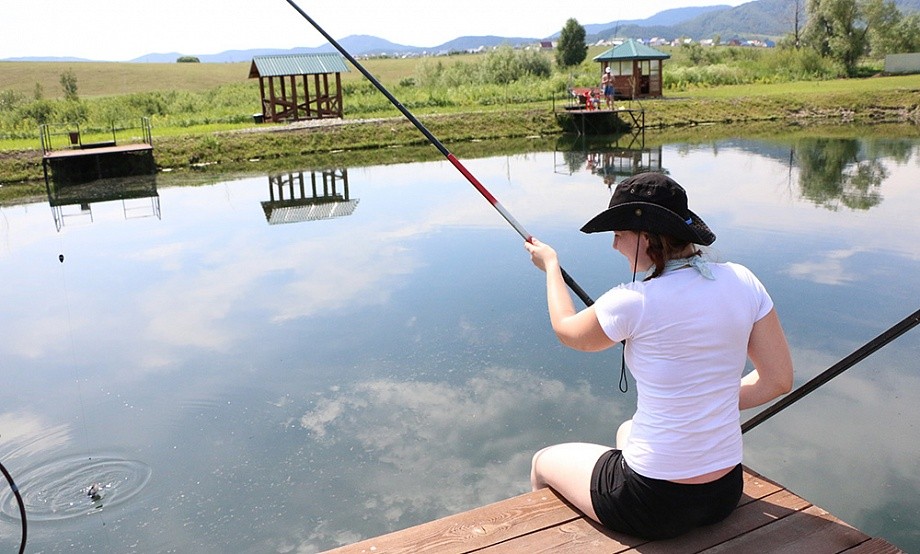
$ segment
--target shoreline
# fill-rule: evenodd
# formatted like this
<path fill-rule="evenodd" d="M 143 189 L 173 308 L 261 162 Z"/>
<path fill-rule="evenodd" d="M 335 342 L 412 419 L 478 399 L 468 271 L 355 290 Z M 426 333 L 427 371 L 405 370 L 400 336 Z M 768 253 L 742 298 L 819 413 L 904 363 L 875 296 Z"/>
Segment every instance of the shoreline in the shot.
<path fill-rule="evenodd" d="M 230 173 L 301 163 L 315 165 L 340 164 L 343 156 L 355 158 L 355 166 L 406 160 L 407 151 L 396 155 L 397 150 L 429 146 L 427 138 L 405 117 L 397 115 L 383 118 L 314 120 L 280 124 L 267 123 L 230 131 L 157 137 L 154 128 L 154 154 L 159 172 Z M 822 93 L 818 91 L 805 97 L 790 98 L 772 95 L 718 98 L 670 97 L 631 103 L 630 107 L 645 109 L 646 132 L 679 133 L 686 129 L 721 128 L 727 133 L 729 126 L 767 124 L 796 128 L 829 125 L 867 125 L 894 124 L 906 126 L 901 132 L 920 137 L 920 89 L 897 88 L 878 92 L 871 99 L 860 93 Z M 551 105 L 545 103 L 505 106 L 501 111 L 469 111 L 453 113 L 421 113 L 416 116 L 431 133 L 445 144 L 460 147 L 481 141 L 515 139 L 548 140 L 564 136 Z M 29 196 L 45 191 L 40 147 L 28 150 L 0 151 L 0 202 L 21 196 Z"/>

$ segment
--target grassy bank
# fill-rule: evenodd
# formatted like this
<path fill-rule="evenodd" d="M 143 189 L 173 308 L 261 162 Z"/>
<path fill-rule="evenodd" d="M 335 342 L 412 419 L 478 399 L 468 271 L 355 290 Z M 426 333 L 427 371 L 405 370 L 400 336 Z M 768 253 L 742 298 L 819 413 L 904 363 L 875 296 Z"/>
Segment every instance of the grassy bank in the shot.
<path fill-rule="evenodd" d="M 155 155 L 158 167 L 176 172 L 255 172 L 296 165 L 353 165 L 401 161 L 418 156 L 439 155 L 421 134 L 379 94 L 352 72 L 345 100 L 363 108 L 360 114 L 349 114 L 337 124 L 300 128 L 296 125 L 254 124 L 250 116 L 223 121 L 216 115 L 206 122 L 182 121 L 173 115 L 153 116 Z M 697 135 L 703 126 L 716 125 L 725 132 L 728 124 L 768 122 L 797 126 L 824 123 L 907 123 L 897 131 L 903 134 L 920 134 L 920 75 L 699 87 L 665 92 L 664 98 L 619 104 L 644 111 L 648 128 L 674 130 L 692 128 Z M 412 72 L 406 60 L 391 60 L 371 72 L 386 74 L 398 99 L 405 93 L 414 99 L 410 109 L 436 137 L 455 150 L 475 145 L 479 140 L 554 137 L 562 133 L 553 110 L 560 109 L 565 97 L 560 93 L 536 94 L 531 98 L 503 102 L 439 101 L 436 89 L 422 91 L 408 80 Z M 0 141 L 0 200 L 43 190 L 40 148 L 36 137 L 8 137 Z M 228 97 L 227 86 L 237 95 L 250 95 L 236 85 L 219 85 L 217 92 L 208 87 L 230 77 L 237 80 L 245 64 L 227 64 L 223 67 L 197 67 L 184 76 L 185 63 L 148 69 L 154 80 L 138 86 L 134 76 L 124 78 L 134 86 L 149 87 L 167 71 L 175 80 L 178 71 L 185 89 L 171 94 L 184 95 L 197 86 L 208 97 Z M 518 89 L 510 85 L 497 94 L 518 98 Z M 144 64 L 129 64 L 133 70 L 143 74 Z"/>

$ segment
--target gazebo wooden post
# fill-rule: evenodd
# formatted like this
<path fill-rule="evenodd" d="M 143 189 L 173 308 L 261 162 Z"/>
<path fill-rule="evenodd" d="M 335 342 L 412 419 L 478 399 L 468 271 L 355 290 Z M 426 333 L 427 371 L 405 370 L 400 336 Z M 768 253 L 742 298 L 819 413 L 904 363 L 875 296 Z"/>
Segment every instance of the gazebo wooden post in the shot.
<path fill-rule="evenodd" d="M 261 101 L 261 112 L 264 120 L 268 115 L 266 111 L 266 105 L 264 77 L 259 76 L 259 81 Z"/>
<path fill-rule="evenodd" d="M 297 97 L 297 89 L 296 85 L 295 76 L 289 76 L 291 91 L 291 97 L 293 114 L 293 118 L 295 121 L 299 120 L 298 108 Z"/>
<path fill-rule="evenodd" d="M 272 122 L 277 122 L 276 109 L 276 97 L 274 87 L 274 77 L 269 77 L 270 110 L 271 118 Z"/>
<path fill-rule="evenodd" d="M 326 117 L 326 114 L 329 110 L 325 99 L 329 97 L 329 91 L 324 89 L 319 79 L 319 73 L 313 75 L 313 83 L 316 87 L 316 113 L 318 113 L 320 117 Z"/>
<path fill-rule="evenodd" d="M 336 83 L 336 92 L 337 114 L 339 118 L 343 118 L 343 93 L 341 83 L 341 77 L 340 73 L 335 73 Z"/>
<path fill-rule="evenodd" d="M 305 74 L 301 76 L 304 90 L 305 103 L 307 116 L 308 119 L 313 118 L 313 111 L 309 85 L 308 77 L 309 76 Z"/>
<path fill-rule="evenodd" d="M 284 119 L 285 117 L 289 117 L 290 112 L 289 99 L 286 83 L 285 76 L 278 76 L 278 80 L 281 91 L 279 102 L 282 108 L 280 115 L 279 113 L 280 118 Z"/>
<path fill-rule="evenodd" d="M 641 96 L 641 83 L 642 77 L 641 60 L 633 60 L 633 67 L 632 71 L 633 75 L 633 98 Z"/>

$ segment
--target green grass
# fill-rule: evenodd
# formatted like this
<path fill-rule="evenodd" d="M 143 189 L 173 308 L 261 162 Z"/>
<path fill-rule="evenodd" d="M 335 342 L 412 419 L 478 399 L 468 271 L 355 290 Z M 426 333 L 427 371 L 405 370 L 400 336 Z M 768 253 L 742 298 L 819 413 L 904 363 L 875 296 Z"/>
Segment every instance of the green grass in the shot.
<path fill-rule="evenodd" d="M 760 84 L 727 85 L 716 87 L 700 87 L 684 91 L 669 93 L 669 97 L 718 99 L 757 96 L 792 96 L 817 94 L 852 93 L 865 95 L 871 99 L 872 95 L 893 90 L 920 92 L 920 75 L 905 75 L 901 76 L 890 76 L 861 79 L 841 79 Z M 920 102 L 919 96 L 916 102 Z"/>
<path fill-rule="evenodd" d="M 255 126 L 251 115 L 259 110 L 259 82 L 248 77 L 250 63 L 216 64 L 70 63 L 0 62 L 0 183 L 18 183 L 42 179 L 37 117 L 61 125 L 64 131 L 80 122 L 81 131 L 92 134 L 118 120 L 120 125 L 135 125 L 143 117 L 150 117 L 158 165 L 180 169 L 202 161 L 214 161 L 216 170 L 245 165 L 253 158 L 278 161 L 297 156 L 331 156 L 334 151 L 367 152 L 386 146 L 423 147 L 427 140 L 356 70 L 343 75 L 345 121 L 384 118 L 383 122 L 290 133 L 233 133 L 248 128 L 270 129 L 279 126 L 269 123 Z M 831 71 L 823 62 L 803 53 L 770 49 L 674 49 L 666 65 L 664 98 L 617 103 L 646 110 L 646 125 L 661 129 L 719 123 L 785 121 L 798 124 L 804 121 L 920 122 L 920 75 L 843 79 L 813 78 Z M 465 55 L 420 59 L 369 59 L 361 63 L 444 143 L 467 144 L 471 141 L 557 135 L 561 132 L 551 109 L 564 103 L 569 85 L 597 85 L 599 66 L 590 59 L 606 48 L 592 46 L 583 65 L 538 78 L 526 74 L 503 85 L 488 80 L 489 55 Z M 61 74 L 71 70 L 76 77 L 79 101 L 62 100 Z M 728 74 L 737 84 L 720 84 Z M 721 76 L 711 68 L 730 67 Z M 438 82 L 438 76 L 452 77 L 455 81 Z M 44 98 L 33 98 L 38 87 Z"/>

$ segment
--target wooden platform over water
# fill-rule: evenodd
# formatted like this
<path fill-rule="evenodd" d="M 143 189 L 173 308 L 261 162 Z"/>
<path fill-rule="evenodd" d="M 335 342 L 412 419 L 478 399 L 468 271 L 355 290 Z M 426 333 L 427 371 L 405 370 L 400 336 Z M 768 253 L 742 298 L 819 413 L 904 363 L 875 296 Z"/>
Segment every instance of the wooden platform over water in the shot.
<path fill-rule="evenodd" d="M 113 123 L 110 129 L 85 133 L 79 129 L 60 131 L 48 124 L 40 125 L 43 169 L 47 188 L 53 183 L 57 186 L 78 185 L 104 179 L 152 175 L 157 171 L 153 155 L 153 146 L 149 119 L 143 117 L 139 126 L 117 127 Z M 119 133 L 127 138 L 119 144 Z"/>
<path fill-rule="evenodd" d="M 634 129 L 645 129 L 645 110 L 624 108 L 610 109 L 597 109 L 567 108 L 556 112 L 556 119 L 565 132 L 574 133 L 580 135 L 609 135 Z"/>
<path fill-rule="evenodd" d="M 624 553 L 636 554 L 715 553 L 740 552 L 746 553 L 869 554 L 895 554 L 903 552 L 884 540 L 870 537 L 774 482 L 745 467 L 743 496 L 736 511 L 724 521 L 716 525 L 700 528 L 676 539 L 650 542 L 605 530 L 581 514 L 550 489 L 533 492 L 407 529 L 332 550 L 336 554 L 423 553 L 457 554 L 474 552 L 492 554 L 548 552 L 565 554 Z"/>
<path fill-rule="evenodd" d="M 152 152 L 153 148 L 152 144 L 140 143 L 138 144 L 125 144 L 121 145 L 111 144 L 96 146 L 91 145 L 76 149 L 47 151 L 43 155 L 43 159 L 48 160 L 66 158 L 98 156 L 109 154 L 118 154 L 138 152 Z"/>

